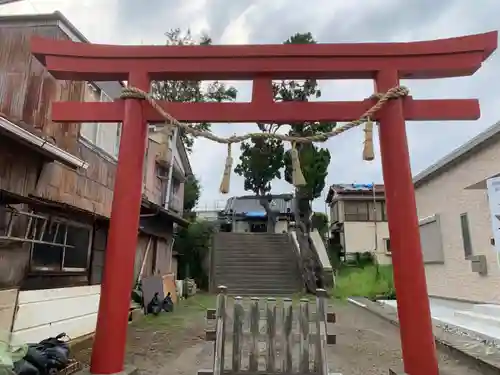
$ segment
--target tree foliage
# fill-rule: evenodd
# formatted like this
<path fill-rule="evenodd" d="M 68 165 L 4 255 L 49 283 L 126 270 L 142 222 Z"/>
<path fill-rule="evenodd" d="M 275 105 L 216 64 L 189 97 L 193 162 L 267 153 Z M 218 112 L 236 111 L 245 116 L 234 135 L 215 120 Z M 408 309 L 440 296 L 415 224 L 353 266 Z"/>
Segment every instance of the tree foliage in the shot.
<path fill-rule="evenodd" d="M 257 195 L 270 193 L 272 180 L 281 178 L 283 166 L 285 180 L 291 184 L 292 169 L 290 151 L 284 152 L 283 142 L 279 140 L 264 140 L 260 139 L 242 143 L 240 161 L 234 172 L 244 177 L 244 189 L 253 192 Z M 325 184 L 330 157 L 329 151 L 311 144 L 297 144 L 302 169 L 307 185 L 298 191 L 302 197 L 312 200 L 320 196 Z M 308 101 L 312 99 L 321 97 L 321 91 L 316 80 L 310 79 L 304 81 L 290 80 L 285 80 L 273 84 L 274 96 L 275 101 Z M 303 123 L 281 124 L 269 124 L 261 123 L 257 124 L 260 131 L 269 133 L 284 132 L 284 125 L 289 125 L 287 135 L 310 136 L 318 133 L 331 131 L 337 124 L 329 122 L 305 122 Z M 283 43 L 285 44 L 312 44 L 316 43 L 311 33 L 296 33 Z"/>
<path fill-rule="evenodd" d="M 201 185 L 199 181 L 195 175 L 189 175 L 186 180 L 184 187 L 184 206 L 183 208 L 185 212 L 191 211 L 197 204 L 199 200 L 201 193 Z"/>
<path fill-rule="evenodd" d="M 322 238 L 325 239 L 327 235 L 329 229 L 328 224 L 329 222 L 328 217 L 325 213 L 319 212 L 314 212 L 312 218 L 312 228 L 317 229 Z"/>
<path fill-rule="evenodd" d="M 284 148 L 281 141 L 273 139 L 266 140 L 262 139 L 253 139 L 249 142 L 242 142 L 241 149 L 240 163 L 236 166 L 234 171 L 239 175 L 244 177 L 244 189 L 252 192 L 258 196 L 263 196 L 270 192 L 271 188 L 271 181 L 276 178 L 281 178 L 281 170 L 284 165 Z"/>
<path fill-rule="evenodd" d="M 182 279 L 189 277 L 193 278 L 196 282 L 197 286 L 203 289 L 208 289 L 208 276 L 204 266 L 206 257 L 209 255 L 212 237 L 215 229 L 213 223 L 203 220 L 195 220 L 186 228 L 182 228 L 176 235 L 174 245 L 174 250 L 179 254 L 179 262 L 178 266 L 179 278 Z"/>
<path fill-rule="evenodd" d="M 217 102 L 234 101 L 237 95 L 237 91 L 233 86 L 228 87 L 224 83 L 217 81 L 211 82 L 203 86 L 201 81 L 191 80 L 189 81 L 154 81 L 152 84 L 152 94 L 155 99 L 162 100 L 180 102 Z M 173 29 L 165 33 L 167 39 L 166 44 L 171 46 L 180 45 L 212 45 L 212 39 L 204 34 L 199 41 L 194 40 L 189 29 L 184 33 L 179 29 Z M 181 137 L 188 152 L 191 152 L 194 142 L 194 138 L 189 134 L 181 131 Z M 209 130 L 211 124 L 205 123 L 195 123 L 190 125 L 200 130 Z"/>
<path fill-rule="evenodd" d="M 311 201 L 320 196 L 325 184 L 330 157 L 329 151 L 318 147 L 312 144 L 298 144 L 297 148 L 302 169 L 306 182 L 306 186 L 296 189 L 295 193 L 296 203 L 294 207 L 294 213 L 301 256 L 305 259 L 302 263 L 303 271 L 307 287 L 311 291 L 315 290 L 317 277 L 315 269 L 316 262 L 310 240 L 309 235 L 312 225 L 311 218 L 312 214 Z M 240 162 L 235 168 L 235 172 L 244 177 L 244 184 L 245 190 L 253 191 L 257 195 L 266 194 L 271 191 L 271 183 L 274 178 L 280 178 L 284 166 L 284 177 L 287 182 L 292 183 L 292 167 L 290 150 L 283 152 L 284 148 L 283 142 L 279 140 L 264 140 L 257 142 L 247 142 L 242 144 Z M 315 78 L 305 80 L 285 80 L 273 84 L 274 100 L 279 102 L 308 101 L 321 97 L 321 91 Z M 283 133 L 296 136 L 311 136 L 315 134 L 331 131 L 337 124 L 329 122 L 301 122 L 286 124 L 257 124 L 261 132 L 272 133 Z M 297 33 L 286 40 L 283 44 L 312 44 L 316 43 L 311 33 Z M 268 219 L 268 231 L 272 232 L 275 222 L 272 217 L 273 213 L 269 206 L 269 199 L 260 198 L 260 203 L 265 208 Z"/>

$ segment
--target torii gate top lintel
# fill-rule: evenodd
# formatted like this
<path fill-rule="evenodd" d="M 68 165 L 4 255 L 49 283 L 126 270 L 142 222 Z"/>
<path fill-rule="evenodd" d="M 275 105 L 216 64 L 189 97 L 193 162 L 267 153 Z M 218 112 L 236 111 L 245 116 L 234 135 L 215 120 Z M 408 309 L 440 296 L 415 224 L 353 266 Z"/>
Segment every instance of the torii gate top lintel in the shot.
<path fill-rule="evenodd" d="M 128 80 L 130 72 L 140 70 L 148 73 L 153 80 L 184 79 L 215 80 L 250 80 L 261 75 L 267 75 L 274 79 L 301 79 L 305 78 L 328 79 L 373 79 L 376 72 L 385 69 L 396 69 L 401 79 L 416 79 L 453 77 L 473 74 L 497 47 L 497 31 L 480 34 L 439 40 L 402 43 L 356 43 L 292 45 L 192 46 L 127 46 L 88 44 L 69 41 L 57 41 L 36 37 L 32 39 L 32 52 L 57 79 L 99 81 Z"/>
<path fill-rule="evenodd" d="M 56 41 L 35 37 L 32 41 L 32 53 L 46 66 L 53 76 L 59 79 L 97 81 L 130 80 L 133 73 L 146 74 L 149 80 L 188 79 L 212 80 L 216 79 L 253 80 L 252 101 L 248 103 L 160 103 L 178 120 L 184 122 L 265 122 L 284 123 L 306 121 L 349 121 L 358 117 L 374 104 L 373 100 L 353 102 L 315 102 L 273 103 L 270 83 L 271 79 L 295 79 L 306 78 L 329 79 L 376 79 L 378 91 L 386 91 L 404 78 L 440 78 L 470 75 L 477 71 L 485 59 L 495 50 L 497 42 L 497 31 L 470 36 L 422 42 L 289 45 L 199 46 L 122 46 L 87 44 L 68 41 Z M 426 121 L 459 120 L 476 120 L 480 114 L 478 101 L 474 99 L 415 100 L 408 96 L 404 101 L 404 115 L 406 120 Z M 69 102 L 53 103 L 52 120 L 59 122 L 121 122 L 125 113 L 123 100 L 110 103 L 88 103 Z M 145 116 L 149 123 L 165 122 L 163 118 L 148 105 Z M 384 84 L 376 77 L 382 71 L 397 72 L 391 83 Z M 374 115 L 373 120 L 378 120 L 378 114 Z"/>

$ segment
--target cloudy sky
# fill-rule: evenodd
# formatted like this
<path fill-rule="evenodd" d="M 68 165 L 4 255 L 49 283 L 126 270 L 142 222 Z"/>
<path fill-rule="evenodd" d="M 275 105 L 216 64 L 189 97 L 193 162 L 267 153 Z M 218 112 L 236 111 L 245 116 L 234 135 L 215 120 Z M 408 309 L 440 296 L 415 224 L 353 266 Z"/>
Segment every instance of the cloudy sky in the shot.
<path fill-rule="evenodd" d="M 163 44 L 165 31 L 174 28 L 190 29 L 195 35 L 206 32 L 216 44 L 280 43 L 296 32 L 312 32 L 318 42 L 329 43 L 356 42 L 387 42 L 424 40 L 451 37 L 500 29 L 500 0 L 353 0 L 345 1 L 323 0 L 81 0 L 25 0 L 18 3 L 0 6 L 0 14 L 42 13 L 60 10 L 85 35 L 94 43 L 139 44 Z M 407 126 L 413 174 L 416 174 L 500 119 L 500 53 L 496 52 L 486 63 L 481 70 L 472 77 L 434 81 L 403 81 L 415 98 L 480 98 L 482 118 L 475 122 L 410 122 Z M 326 143 L 332 157 L 327 183 L 382 182 L 382 177 L 379 153 L 372 163 L 362 161 L 362 134 L 360 130 L 353 130 Z M 193 169 L 202 182 L 203 190 L 200 205 L 209 207 L 227 198 L 217 194 L 225 158 L 226 147 L 198 139 L 191 160 Z M 369 96 L 373 89 L 371 81 L 321 81 L 322 100 L 360 100 Z M 251 124 L 235 125 L 220 124 L 212 127 L 215 133 L 227 135 L 255 130 L 256 126 Z M 239 91 L 238 101 L 249 101 L 251 86 L 250 82 L 239 82 L 235 84 Z M 243 181 L 233 174 L 230 195 L 244 195 Z M 273 185 L 273 192 L 287 192 L 293 189 L 285 181 L 275 181 Z M 323 198 L 315 202 L 315 210 L 324 210 Z"/>

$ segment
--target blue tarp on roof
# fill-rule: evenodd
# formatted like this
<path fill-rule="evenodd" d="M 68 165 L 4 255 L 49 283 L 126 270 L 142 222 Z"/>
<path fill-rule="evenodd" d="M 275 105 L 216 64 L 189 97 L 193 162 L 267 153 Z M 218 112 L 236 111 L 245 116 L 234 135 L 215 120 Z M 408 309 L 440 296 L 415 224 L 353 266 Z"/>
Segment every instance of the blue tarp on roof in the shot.
<path fill-rule="evenodd" d="M 370 189 L 374 187 L 374 184 L 372 183 L 368 183 L 370 184 L 352 184 L 353 188 L 357 189 L 361 189 L 366 188 Z"/>
<path fill-rule="evenodd" d="M 244 213 L 245 216 L 250 217 L 264 217 L 266 216 L 266 212 L 258 211 L 252 211 L 254 212 L 250 212 Z"/>

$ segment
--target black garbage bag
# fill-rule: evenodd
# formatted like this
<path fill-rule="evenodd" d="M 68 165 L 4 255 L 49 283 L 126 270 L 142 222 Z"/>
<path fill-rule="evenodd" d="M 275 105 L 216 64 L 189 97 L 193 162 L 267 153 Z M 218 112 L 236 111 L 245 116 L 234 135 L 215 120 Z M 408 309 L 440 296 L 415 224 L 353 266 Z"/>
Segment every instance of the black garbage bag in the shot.
<path fill-rule="evenodd" d="M 47 368 L 49 372 L 55 372 L 51 370 L 60 370 L 66 367 L 69 362 L 69 353 L 70 355 L 69 345 L 67 341 L 65 341 L 69 339 L 65 332 L 55 336 L 41 341 L 39 345 L 43 347 L 43 351 L 46 356 L 48 360 L 48 364 Z"/>
<path fill-rule="evenodd" d="M 173 312 L 174 308 L 174 304 L 171 297 L 171 293 L 169 291 L 168 293 L 164 300 L 163 301 L 163 310 L 167 312 Z"/>
<path fill-rule="evenodd" d="M 142 285 L 141 282 L 137 282 L 133 289 L 132 288 L 131 297 L 132 301 L 133 301 L 143 307 L 144 302 L 143 299 Z"/>
<path fill-rule="evenodd" d="M 46 372 L 49 366 L 49 359 L 45 353 L 43 345 L 35 344 L 29 344 L 27 352 L 23 359 L 35 366 L 38 371 L 42 374 Z"/>
<path fill-rule="evenodd" d="M 147 312 L 148 314 L 151 313 L 155 315 L 157 315 L 161 312 L 162 308 L 162 302 L 160 301 L 159 294 L 160 293 L 156 292 L 153 297 L 151 301 L 148 303 L 147 308 Z"/>
<path fill-rule="evenodd" d="M 68 355 L 69 353 L 69 343 L 68 345 L 69 338 L 66 333 L 61 333 L 55 337 L 51 337 L 43 340 L 39 342 L 39 345 L 43 345 L 42 346 L 47 348 L 52 347 L 59 347 L 63 348 L 68 351 Z"/>
<path fill-rule="evenodd" d="M 48 359 L 48 369 L 55 369 L 60 370 L 66 367 L 69 363 L 68 352 L 63 348 L 59 346 L 54 346 L 56 347 L 46 348 L 44 351 Z"/>
<path fill-rule="evenodd" d="M 37 344 L 32 344 L 28 345 L 28 351 L 24 358 L 27 361 L 37 368 L 40 374 L 48 374 L 56 372 L 66 367 L 69 362 L 69 346 L 67 342 L 62 340 L 68 336 L 64 333 L 62 333 L 57 336 L 48 338 L 41 341 Z"/>
<path fill-rule="evenodd" d="M 20 375 L 39 375 L 43 374 L 38 370 L 39 369 L 25 359 L 22 359 L 14 363 L 14 370 L 15 374 Z"/>

